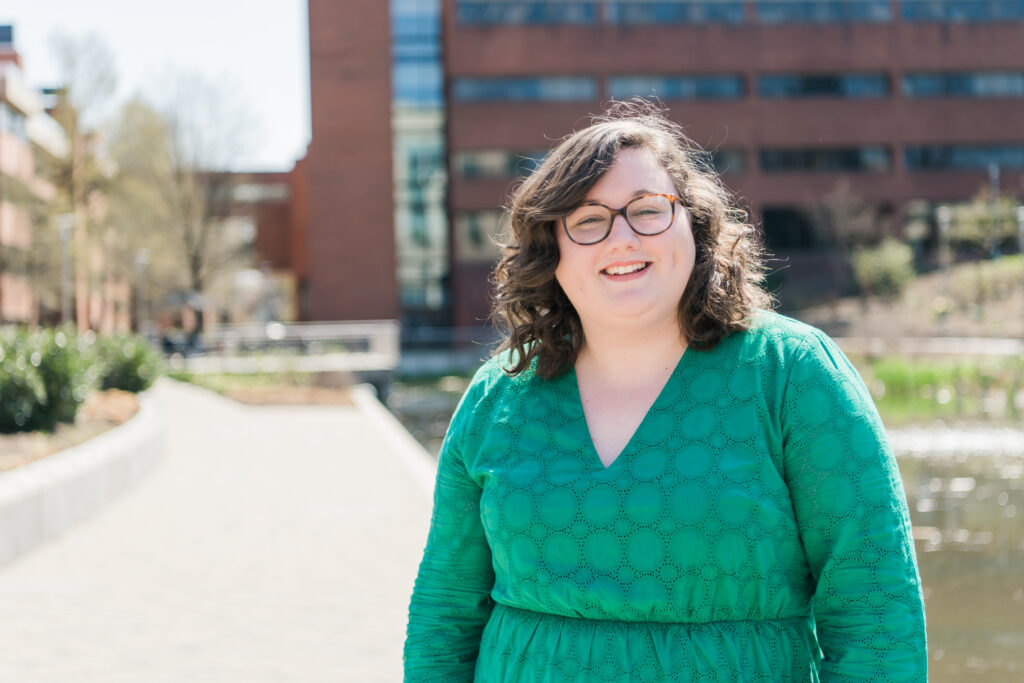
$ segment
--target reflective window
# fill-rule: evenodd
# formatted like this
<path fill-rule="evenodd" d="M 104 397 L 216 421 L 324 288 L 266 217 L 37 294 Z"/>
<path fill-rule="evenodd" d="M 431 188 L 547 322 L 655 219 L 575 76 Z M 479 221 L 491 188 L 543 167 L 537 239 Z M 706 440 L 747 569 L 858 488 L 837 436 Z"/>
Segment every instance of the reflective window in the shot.
<path fill-rule="evenodd" d="M 392 68 L 392 85 L 395 102 L 406 104 L 431 105 L 441 106 L 443 97 L 443 80 L 441 64 L 434 60 L 396 60 Z"/>
<path fill-rule="evenodd" d="M 621 99 L 636 96 L 646 97 L 654 95 L 663 100 L 682 99 L 731 99 L 740 98 L 744 96 L 743 77 L 738 74 L 723 75 L 677 76 L 618 76 L 610 78 L 608 84 L 610 97 Z"/>
<path fill-rule="evenodd" d="M 819 245 L 818 232 L 815 228 L 815 220 L 805 208 L 793 206 L 766 206 L 763 210 L 763 233 L 767 248 L 773 252 L 784 250 L 790 251 L 794 250 L 811 249 Z"/>
<path fill-rule="evenodd" d="M 0 102 L 0 132 L 7 133 L 24 142 L 28 143 L 28 138 L 26 126 L 26 117 L 5 102 Z"/>
<path fill-rule="evenodd" d="M 939 170 L 985 170 L 992 164 L 1003 168 L 1024 169 L 1024 145 L 1014 145 L 938 145 L 907 147 L 904 153 L 906 167 L 912 171 Z"/>
<path fill-rule="evenodd" d="M 907 21 L 940 21 L 963 22 L 1006 21 L 1024 20 L 1024 0 L 901 0 L 901 17 Z"/>
<path fill-rule="evenodd" d="M 392 37 L 427 36 L 437 38 L 440 34 L 440 8 L 437 0 L 391 0 L 390 8 Z"/>
<path fill-rule="evenodd" d="M 854 99 L 886 97 L 889 93 L 889 80 L 886 74 L 878 73 L 866 74 L 779 74 L 763 75 L 758 77 L 758 95 L 765 98 L 837 97 Z"/>
<path fill-rule="evenodd" d="M 743 2 L 728 0 L 692 1 L 650 1 L 635 0 L 608 2 L 605 11 L 606 20 L 610 23 L 623 24 L 674 23 L 743 23 L 744 17 Z"/>
<path fill-rule="evenodd" d="M 457 0 L 456 5 L 456 21 L 465 24 L 592 24 L 598 20 L 598 1 L 569 0 L 541 2 L 524 2 L 464 0 Z"/>
<path fill-rule="evenodd" d="M 467 179 L 486 178 L 494 178 L 505 179 L 525 176 L 532 172 L 541 162 L 546 155 L 545 151 L 517 153 L 503 150 L 475 150 L 458 152 L 453 155 L 453 167 L 456 173 Z"/>
<path fill-rule="evenodd" d="M 437 0 L 391 0 L 391 31 L 393 60 L 392 71 L 392 85 L 395 102 L 420 106 L 441 106 L 443 96 L 443 81 L 440 57 L 440 12 Z"/>
<path fill-rule="evenodd" d="M 455 216 L 455 252 L 456 260 L 461 263 L 493 263 L 500 255 L 498 241 L 504 229 L 505 214 L 501 211 L 492 210 L 488 211 L 462 212 Z"/>
<path fill-rule="evenodd" d="M 903 75 L 903 93 L 909 97 L 940 97 L 944 96 L 967 97 L 1024 97 L 1024 72 L 923 72 Z"/>
<path fill-rule="evenodd" d="M 439 324 L 447 320 L 450 303 L 447 291 L 449 225 L 446 212 L 447 174 L 444 134 L 443 78 L 441 61 L 440 0 L 390 0 L 392 54 L 393 130 L 394 231 L 396 243 L 396 266 L 403 320 L 423 324 Z"/>
<path fill-rule="evenodd" d="M 762 23 L 776 24 L 781 23 L 808 23 L 859 22 L 886 22 L 892 19 L 891 0 L 759 0 L 756 4 L 757 20 Z"/>
<path fill-rule="evenodd" d="M 815 172 L 842 172 L 885 171 L 891 167 L 891 151 L 885 146 L 867 146 L 865 147 L 810 149 L 807 148 L 765 149 L 759 152 L 760 170 L 767 172 L 790 172 L 794 171 Z"/>
<path fill-rule="evenodd" d="M 711 151 L 712 163 L 715 171 L 720 174 L 727 174 L 731 175 L 745 173 L 747 170 L 747 156 L 745 151 L 741 149 L 717 149 Z"/>
<path fill-rule="evenodd" d="M 586 77 L 540 77 L 538 78 L 459 78 L 454 80 L 453 87 L 454 98 L 459 101 L 584 101 L 597 99 L 597 85 L 595 79 Z"/>

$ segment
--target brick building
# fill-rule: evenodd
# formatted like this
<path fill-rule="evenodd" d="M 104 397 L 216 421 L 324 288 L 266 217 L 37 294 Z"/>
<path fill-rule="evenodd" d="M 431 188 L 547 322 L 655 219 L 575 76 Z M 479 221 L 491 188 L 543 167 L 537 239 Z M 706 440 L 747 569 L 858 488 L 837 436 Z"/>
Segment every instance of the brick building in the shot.
<path fill-rule="evenodd" d="M 577 126 L 609 99 L 656 94 L 695 141 L 712 151 L 725 181 L 761 223 L 770 249 L 789 261 L 785 273 L 791 288 L 828 274 L 822 267 L 832 256 L 828 237 L 815 226 L 815 206 L 838 192 L 872 205 L 899 235 L 909 201 L 964 201 L 987 183 L 989 165 L 998 165 L 1003 192 L 1024 196 L 1024 3 L 1016 1 L 874 0 L 667 2 L 497 2 L 443 0 L 445 73 L 447 81 L 447 153 L 451 161 L 452 275 L 455 321 L 467 325 L 487 309 L 481 286 L 494 254 L 464 248 L 478 239 L 473 232 L 496 227 L 510 180 L 529 159 Z"/>
<path fill-rule="evenodd" d="M 340 4 L 331 0 L 309 0 L 312 141 L 301 172 L 305 180 L 306 221 L 304 228 L 304 253 L 298 255 L 300 316 L 319 320 L 393 318 L 398 315 L 392 198 L 390 55 L 388 3 L 377 0 L 352 0 Z"/>
<path fill-rule="evenodd" d="M 830 275 L 822 266 L 835 258 L 834 239 L 817 226 L 815 209 L 834 195 L 868 205 L 888 231 L 900 237 L 908 207 L 966 200 L 988 184 L 994 168 L 1003 194 L 1024 196 L 1024 3 L 1020 0 L 566 0 L 543 2 L 496 0 L 401 0 L 336 3 L 309 0 L 313 138 L 293 186 L 306 197 L 292 241 L 302 318 L 380 318 L 401 314 L 407 321 L 479 327 L 489 311 L 487 278 L 496 253 L 491 238 L 500 228 L 501 208 L 511 184 L 554 144 L 612 98 L 657 95 L 695 141 L 713 151 L 717 168 L 763 229 L 770 249 L 789 260 L 784 275 L 793 291 Z M 379 209 L 394 199 L 394 212 Z"/>
<path fill-rule="evenodd" d="M 39 300 L 31 285 L 30 270 L 31 251 L 33 247 L 33 206 L 51 202 L 56 190 L 37 171 L 37 155 L 64 155 L 67 150 L 66 139 L 58 124 L 45 113 L 41 96 L 25 84 L 22 73 L 22 60 L 13 45 L 13 27 L 0 25 L 0 323 L 20 323 L 35 324 L 39 319 Z"/>
<path fill-rule="evenodd" d="M 54 117 L 54 106 L 60 106 L 60 96 L 52 92 L 39 92 L 24 82 L 21 57 L 14 47 L 12 25 L 0 26 L 0 324 L 48 324 L 71 320 L 80 328 L 108 332 L 130 329 L 130 284 L 111 267 L 111 242 L 102 235 L 88 235 L 93 226 L 102 223 L 108 206 L 102 191 L 94 189 L 79 194 L 74 207 L 68 195 L 67 169 L 82 166 L 80 160 L 98 140 L 95 135 L 80 134 L 74 139 Z M 62 258 L 66 267 L 58 294 L 57 271 Z"/>

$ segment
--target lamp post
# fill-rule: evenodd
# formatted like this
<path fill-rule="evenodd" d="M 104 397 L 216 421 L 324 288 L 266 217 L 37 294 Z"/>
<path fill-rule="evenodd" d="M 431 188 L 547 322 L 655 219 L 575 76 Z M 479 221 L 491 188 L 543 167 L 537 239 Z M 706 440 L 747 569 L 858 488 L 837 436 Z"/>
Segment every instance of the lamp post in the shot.
<path fill-rule="evenodd" d="M 952 209 L 948 206 L 942 205 L 936 208 L 936 216 L 939 232 L 939 240 L 940 262 L 943 274 L 943 293 L 946 298 L 950 295 L 949 273 L 951 260 L 949 238 L 949 234 L 952 218 Z"/>
<path fill-rule="evenodd" d="M 1015 213 L 1018 231 L 1018 251 L 1021 256 L 1022 262 L 1022 268 L 1024 268 L 1024 206 L 1017 206 Z M 1024 286 L 1024 276 L 1022 276 L 1022 286 Z"/>
<path fill-rule="evenodd" d="M 61 310 L 61 322 L 66 323 L 71 319 L 70 264 L 70 242 L 74 225 L 73 215 L 69 213 L 59 215 L 58 219 L 59 225 L 59 234 L 61 249 L 61 271 L 60 288 Z"/>
<path fill-rule="evenodd" d="M 989 252 L 988 256 L 992 258 L 996 257 L 998 250 L 998 245 L 1001 231 L 999 206 L 1000 196 L 1000 167 L 996 164 L 988 164 L 988 171 L 990 186 L 990 200 L 991 222 L 988 235 L 987 246 Z"/>
<path fill-rule="evenodd" d="M 150 256 L 150 250 L 146 248 L 138 248 L 135 253 L 135 263 L 137 274 L 136 303 L 136 317 L 137 331 L 141 334 L 145 334 L 144 315 L 144 301 L 146 297 L 146 272 L 149 264 Z"/>

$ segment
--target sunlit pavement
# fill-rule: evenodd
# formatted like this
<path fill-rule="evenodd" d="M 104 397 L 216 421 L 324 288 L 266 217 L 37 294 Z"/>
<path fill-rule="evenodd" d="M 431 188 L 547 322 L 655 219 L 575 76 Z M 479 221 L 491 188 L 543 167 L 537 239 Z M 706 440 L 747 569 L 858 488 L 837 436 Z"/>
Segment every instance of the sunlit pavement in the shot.
<path fill-rule="evenodd" d="M 399 681 L 408 598 L 425 539 L 430 511 L 429 493 L 400 456 L 387 427 L 355 407 L 247 408 L 189 386 L 167 382 L 155 389 L 165 422 L 169 450 L 160 464 L 133 490 L 69 532 L 0 569 L 0 682 L 107 683 L 317 681 Z"/>

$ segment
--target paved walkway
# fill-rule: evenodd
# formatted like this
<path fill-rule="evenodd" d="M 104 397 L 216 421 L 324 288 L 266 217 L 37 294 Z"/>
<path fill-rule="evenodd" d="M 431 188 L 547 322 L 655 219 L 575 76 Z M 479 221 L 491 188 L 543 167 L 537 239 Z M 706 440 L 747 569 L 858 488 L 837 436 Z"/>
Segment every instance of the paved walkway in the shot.
<path fill-rule="evenodd" d="M 232 683 L 350 681 L 365 683 L 401 681 L 401 653 L 409 594 L 425 540 L 430 511 L 429 493 L 385 426 L 362 409 L 341 407 L 247 408 L 186 385 L 163 383 L 155 391 L 164 416 L 168 447 L 166 457 L 137 487 L 61 537 L 0 569 L 0 681 L 24 683 Z"/>

